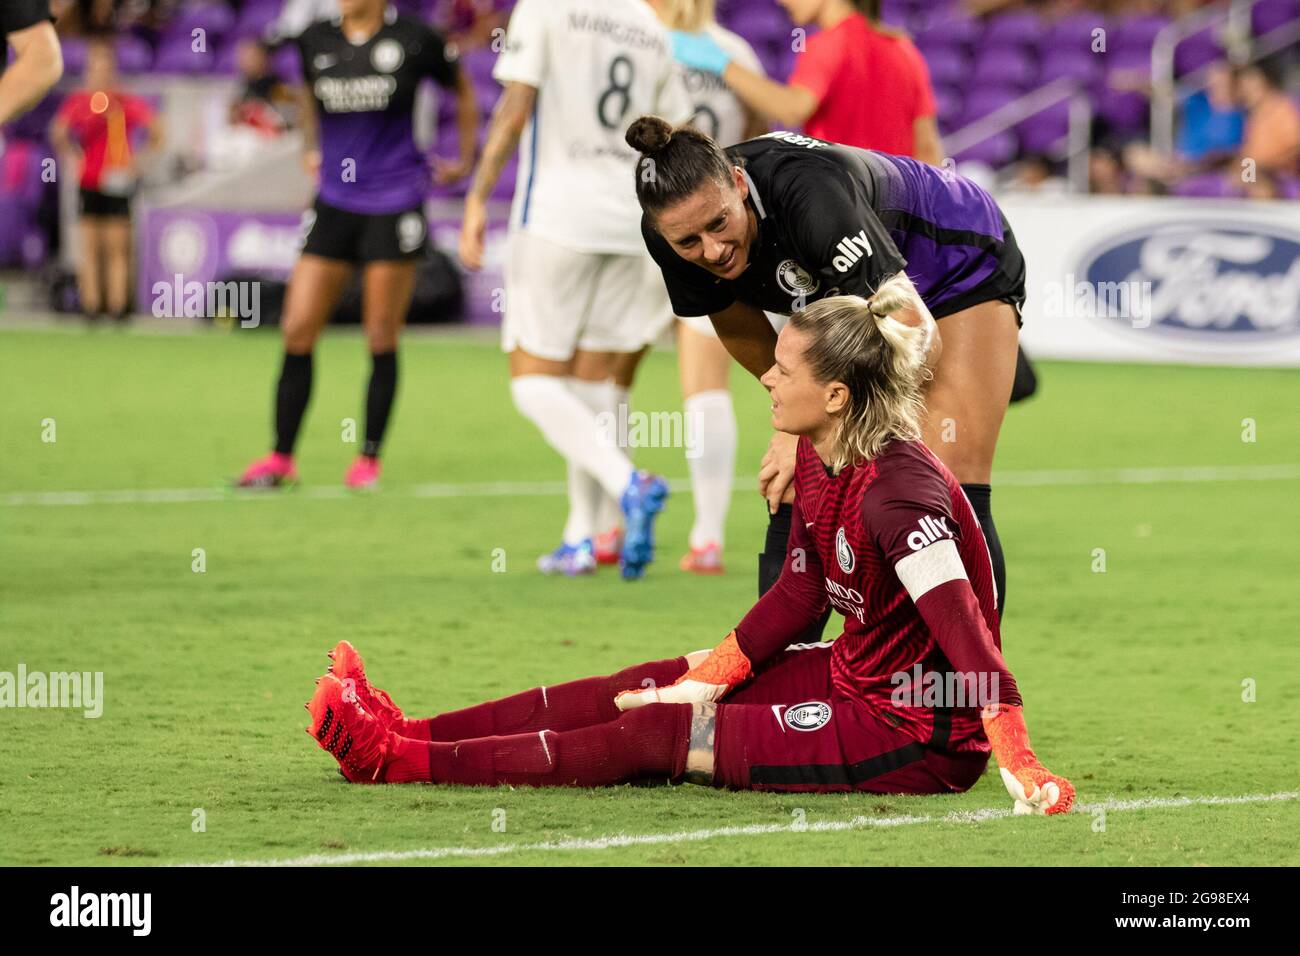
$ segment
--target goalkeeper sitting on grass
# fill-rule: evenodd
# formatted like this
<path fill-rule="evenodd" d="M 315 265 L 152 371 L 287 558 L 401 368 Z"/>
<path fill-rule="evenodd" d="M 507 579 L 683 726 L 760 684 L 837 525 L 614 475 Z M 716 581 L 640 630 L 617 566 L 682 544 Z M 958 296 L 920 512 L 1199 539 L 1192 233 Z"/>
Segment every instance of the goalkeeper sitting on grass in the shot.
<path fill-rule="evenodd" d="M 884 283 L 870 301 L 854 296 L 826 297 L 795 314 L 778 339 L 775 365 L 761 379 L 771 394 L 774 427 L 800 436 L 793 529 L 782 576 L 716 648 L 517 695 L 425 719 L 406 718 L 388 695 L 367 683 L 360 656 L 342 641 L 310 704 L 311 733 L 353 782 L 423 782 L 470 785 L 600 786 L 641 779 L 682 780 L 721 787 L 792 792 L 948 793 L 968 790 L 984 772 L 991 750 L 1019 812 L 1068 812 L 1075 795 L 1071 783 L 1045 769 L 1030 747 L 1019 692 L 1000 652 L 999 617 L 990 559 L 978 521 L 953 474 L 919 440 L 920 393 L 935 325 L 909 326 L 889 315 L 918 300 L 902 273 Z M 828 603 L 844 615 L 845 631 L 831 644 L 789 645 L 790 640 L 819 619 Z M 994 699 L 968 700 L 933 693 L 935 686 L 992 688 Z"/>

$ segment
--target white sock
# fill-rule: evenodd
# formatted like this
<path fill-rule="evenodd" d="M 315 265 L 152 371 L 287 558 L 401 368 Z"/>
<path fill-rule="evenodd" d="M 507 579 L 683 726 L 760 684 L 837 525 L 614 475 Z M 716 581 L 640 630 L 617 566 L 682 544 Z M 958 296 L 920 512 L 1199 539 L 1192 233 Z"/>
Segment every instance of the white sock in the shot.
<path fill-rule="evenodd" d="M 623 518 L 620 497 L 611 497 L 606 495 L 600 500 L 595 524 L 601 533 L 617 528 L 622 528 Z M 611 381 L 608 410 L 618 417 L 620 405 L 629 405 L 630 397 L 628 389 Z M 624 415 L 630 415 L 630 405 Z"/>
<path fill-rule="evenodd" d="M 699 548 L 711 542 L 723 545 L 725 523 L 731 498 L 737 445 L 737 430 L 732 397 L 728 390 L 710 390 L 693 395 L 685 400 L 686 432 L 693 440 L 693 447 L 688 448 L 687 460 L 692 482 L 695 517 L 689 540 L 692 548 Z"/>
<path fill-rule="evenodd" d="M 630 460 L 614 442 L 602 441 L 602 433 L 595 414 L 567 387 L 564 378 L 550 375 L 525 375 L 511 379 L 511 394 L 517 409 L 537 426 L 548 443 L 565 458 L 592 474 L 608 495 L 621 495 L 628 483 L 634 470 Z"/>
<path fill-rule="evenodd" d="M 607 497 L 597 481 L 587 470 L 568 460 L 568 479 L 569 513 L 564 532 L 565 544 L 575 545 L 607 529 L 597 524 L 597 513 L 601 503 Z M 568 389 L 576 396 L 596 415 L 613 410 L 613 395 L 614 385 L 612 381 L 594 382 L 571 377 L 565 380 Z"/>

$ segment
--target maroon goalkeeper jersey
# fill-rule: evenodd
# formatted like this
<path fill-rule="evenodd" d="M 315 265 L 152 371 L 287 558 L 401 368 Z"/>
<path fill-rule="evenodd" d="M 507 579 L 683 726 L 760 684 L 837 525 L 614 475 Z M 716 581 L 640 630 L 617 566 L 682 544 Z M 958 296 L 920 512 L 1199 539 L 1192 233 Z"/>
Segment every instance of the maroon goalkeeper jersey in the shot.
<path fill-rule="evenodd" d="M 780 649 L 830 604 L 845 617 L 844 632 L 833 644 L 831 668 L 835 693 L 860 700 L 890 725 L 933 747 L 955 751 L 988 750 L 977 705 L 1019 696 L 1001 658 L 995 589 L 990 558 L 980 525 L 956 478 L 921 441 L 891 441 L 877 458 L 830 475 L 806 436 L 798 442 L 795 507 L 786 563 L 780 579 L 736 628 L 741 646 L 756 664 Z M 954 696 L 954 662 L 981 670 L 980 676 L 961 669 L 984 686 L 968 683 Z M 965 610 L 950 611 L 956 589 L 965 597 Z M 926 614 L 925 594 L 934 593 Z"/>

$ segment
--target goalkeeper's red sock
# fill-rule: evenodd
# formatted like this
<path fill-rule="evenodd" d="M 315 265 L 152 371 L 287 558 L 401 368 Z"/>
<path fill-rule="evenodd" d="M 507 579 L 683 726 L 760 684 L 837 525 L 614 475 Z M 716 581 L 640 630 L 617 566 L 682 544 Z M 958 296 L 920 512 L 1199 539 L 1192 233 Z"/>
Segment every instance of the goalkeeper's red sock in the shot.
<path fill-rule="evenodd" d="M 587 678 L 552 686 L 535 688 L 512 696 L 424 719 L 409 719 L 395 724 L 390 728 L 401 736 L 424 741 L 459 741 L 545 730 L 565 731 L 616 720 L 621 712 L 614 706 L 614 696 L 621 691 L 673 684 L 688 669 L 686 658 L 680 657 L 637 665 L 608 676 Z"/>
<path fill-rule="evenodd" d="M 426 742 L 389 735 L 391 749 L 385 763 L 381 781 L 389 783 L 420 782 L 469 785 L 604 786 L 644 778 L 674 779 L 684 774 L 690 738 L 692 706 L 685 704 L 647 706 L 622 714 L 618 719 L 568 731 L 549 730 L 452 742 Z"/>

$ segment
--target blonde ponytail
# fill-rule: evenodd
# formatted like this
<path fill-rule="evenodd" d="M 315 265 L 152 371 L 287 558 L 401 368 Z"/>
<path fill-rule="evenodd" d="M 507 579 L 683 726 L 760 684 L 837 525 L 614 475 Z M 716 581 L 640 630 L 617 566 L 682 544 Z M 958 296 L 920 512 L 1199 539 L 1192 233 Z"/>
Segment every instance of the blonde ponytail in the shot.
<path fill-rule="evenodd" d="M 925 362 L 934 322 L 926 315 L 929 325 L 913 326 L 892 316 L 916 300 L 917 294 L 909 279 L 901 273 L 884 282 L 869 301 L 858 296 L 837 296 L 820 300 L 791 316 L 790 324 L 811 338 L 804 354 L 818 383 L 842 382 L 849 388 L 849 401 L 839 415 L 830 465 L 837 474 L 846 465 L 877 457 L 890 440 L 917 440 L 921 437 L 920 420 L 924 411 L 921 392 L 928 375 Z"/>

